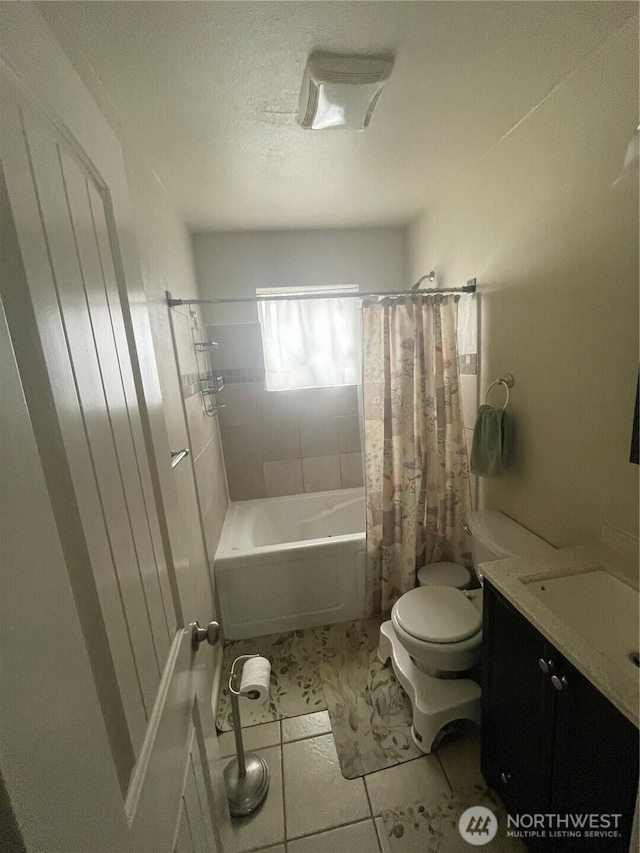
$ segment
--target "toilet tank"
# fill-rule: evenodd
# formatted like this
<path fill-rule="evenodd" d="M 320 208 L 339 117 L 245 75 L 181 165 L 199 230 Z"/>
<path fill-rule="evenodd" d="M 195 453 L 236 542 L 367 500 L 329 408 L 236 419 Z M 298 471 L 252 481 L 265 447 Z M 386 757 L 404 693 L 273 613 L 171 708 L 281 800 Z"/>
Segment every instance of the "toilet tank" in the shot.
<path fill-rule="evenodd" d="M 516 557 L 530 557 L 547 554 L 555 549 L 546 542 L 497 510 L 487 510 L 468 513 L 467 521 L 472 540 L 471 546 L 474 566 L 479 580 L 482 581 L 482 572 L 477 568 L 481 563 Z"/>

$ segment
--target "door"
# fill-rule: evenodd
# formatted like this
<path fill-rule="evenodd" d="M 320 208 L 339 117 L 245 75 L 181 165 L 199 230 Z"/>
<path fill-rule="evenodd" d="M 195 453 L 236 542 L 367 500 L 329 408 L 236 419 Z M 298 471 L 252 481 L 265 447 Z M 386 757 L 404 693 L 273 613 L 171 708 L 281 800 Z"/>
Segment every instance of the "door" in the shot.
<path fill-rule="evenodd" d="M 119 144 L 31 4 L 2 4 L 2 112 L 0 140 L 3 269 L 1 292 L 7 322 L 5 347 L 17 370 L 5 408 L 23 420 L 24 436 L 13 423 L 5 453 L 3 509 L 11 535 L 3 557 L 3 580 L 9 587 L 0 604 L 0 621 L 20 632 L 3 638 L 3 678 L 11 677 L 11 696 L 2 699 L 3 748 L 2 773 L 27 849 L 53 851 L 216 851 L 216 809 L 206 741 L 215 742 L 209 697 L 203 697 L 200 659 L 212 650 L 191 651 L 190 614 L 183 612 L 158 472 L 152 452 L 150 410 L 159 397 L 145 307 L 140 292 L 131 224 L 127 217 L 127 190 Z M 30 625 L 19 631 L 15 614 L 28 612 L 30 600 L 34 605 Z M 25 483 L 16 446 L 26 459 L 33 478 Z M 28 517 L 32 486 L 35 518 Z M 23 638 L 28 655 L 16 647 Z M 86 707 L 74 707 L 79 695 Z"/>
<path fill-rule="evenodd" d="M 626 853 L 629 849 L 634 807 L 638 791 L 638 771 L 639 733 L 637 728 L 569 662 L 560 657 L 560 675 L 564 676 L 564 685 L 557 697 L 557 715 L 554 774 L 552 788 L 552 809 L 560 813 L 610 815 L 620 814 L 617 838 L 607 837 L 590 839 L 590 853 Z M 577 850 L 576 841 L 566 844 L 567 850 Z"/>
<path fill-rule="evenodd" d="M 482 677 L 482 771 L 488 783 L 500 793 L 511 812 L 528 811 L 534 806 L 543 812 L 549 805 L 549 794 L 551 785 L 555 728 L 555 691 L 550 689 L 549 674 L 542 671 L 539 660 L 548 668 L 554 650 L 538 632 L 487 583 L 485 583 Z"/>

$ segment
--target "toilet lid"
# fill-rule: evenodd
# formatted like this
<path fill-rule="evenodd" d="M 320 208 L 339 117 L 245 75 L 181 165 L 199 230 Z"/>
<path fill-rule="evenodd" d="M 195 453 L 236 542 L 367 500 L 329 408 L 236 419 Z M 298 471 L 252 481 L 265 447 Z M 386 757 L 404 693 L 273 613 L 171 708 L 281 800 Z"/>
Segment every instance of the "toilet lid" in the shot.
<path fill-rule="evenodd" d="M 416 588 L 403 595 L 394 606 L 396 618 L 401 628 L 417 639 L 437 643 L 450 643 L 462 641 L 476 634 L 482 628 L 482 615 L 459 589 L 448 587 L 429 586 Z"/>

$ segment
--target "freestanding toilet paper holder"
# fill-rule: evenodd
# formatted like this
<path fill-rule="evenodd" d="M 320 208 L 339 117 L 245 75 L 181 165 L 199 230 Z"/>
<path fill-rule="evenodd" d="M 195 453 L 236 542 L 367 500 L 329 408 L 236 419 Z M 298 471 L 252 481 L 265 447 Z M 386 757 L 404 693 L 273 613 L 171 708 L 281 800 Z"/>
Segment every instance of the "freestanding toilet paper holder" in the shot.
<path fill-rule="evenodd" d="M 259 698 L 256 691 L 241 692 L 239 676 L 236 670 L 237 664 L 260 655 L 242 655 L 234 660 L 230 671 L 229 685 L 237 755 L 224 770 L 230 814 L 234 816 L 245 816 L 256 810 L 265 799 L 269 786 L 269 767 L 261 756 L 251 752 L 245 753 L 242 737 L 239 703 L 239 697 L 243 695 L 250 699 Z"/>

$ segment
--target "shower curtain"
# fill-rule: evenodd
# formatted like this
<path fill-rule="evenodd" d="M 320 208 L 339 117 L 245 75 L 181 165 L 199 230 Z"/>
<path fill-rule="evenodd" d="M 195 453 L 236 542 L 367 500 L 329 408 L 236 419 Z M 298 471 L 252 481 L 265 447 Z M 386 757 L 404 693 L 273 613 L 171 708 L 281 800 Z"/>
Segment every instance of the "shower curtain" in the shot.
<path fill-rule="evenodd" d="M 404 299 L 387 299 L 363 305 L 363 383 L 365 438 L 365 475 L 367 518 L 367 593 L 369 610 L 387 615 L 398 597 L 415 586 L 417 569 L 430 562 L 447 560 L 471 566 L 471 554 L 466 550 L 463 526 L 470 503 L 469 472 L 460 399 L 457 345 L 457 296 L 415 296 Z"/>

